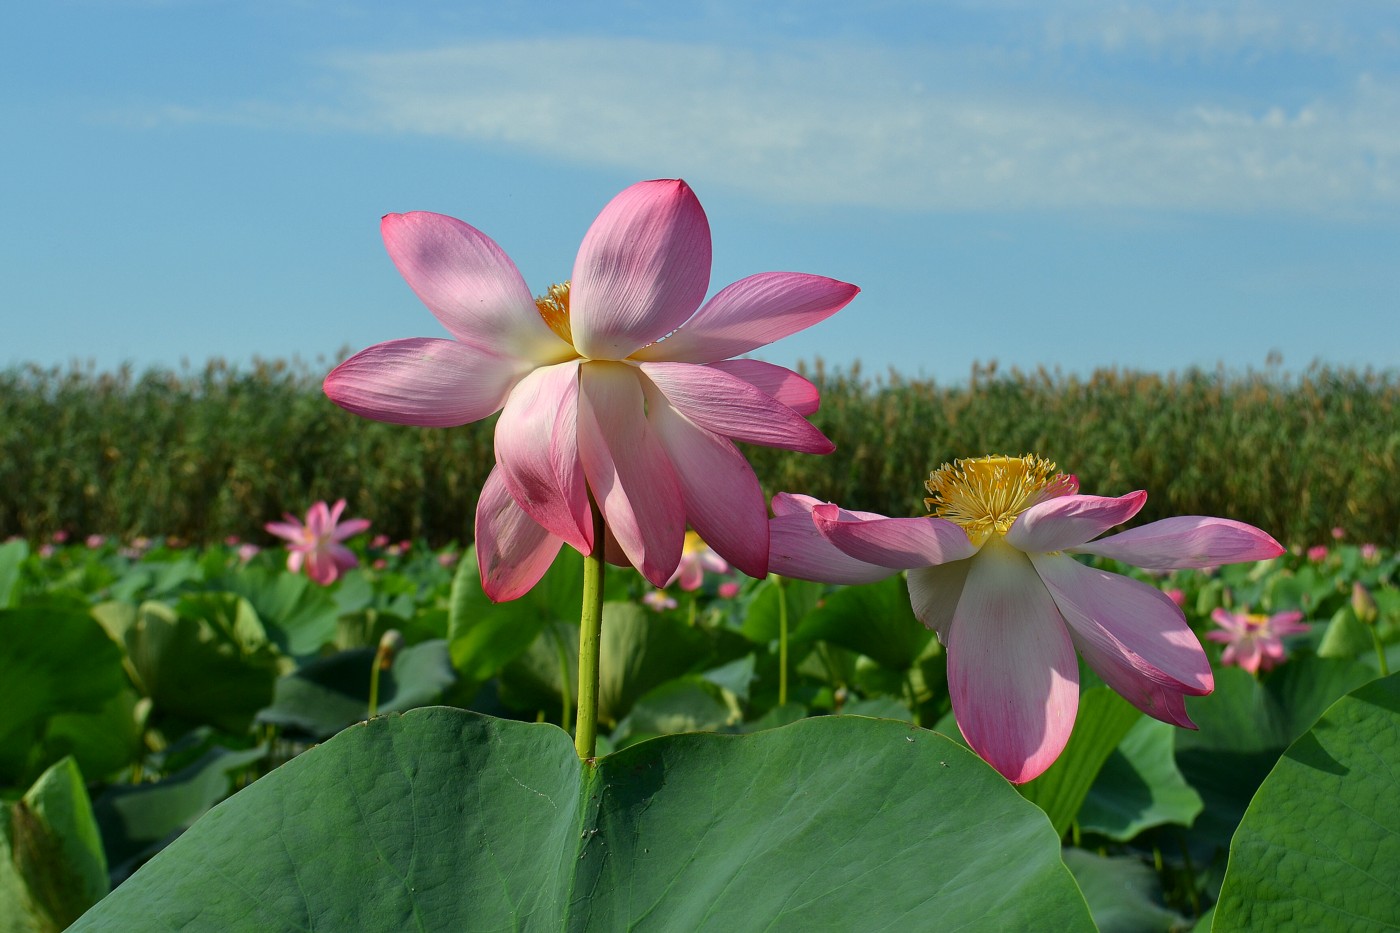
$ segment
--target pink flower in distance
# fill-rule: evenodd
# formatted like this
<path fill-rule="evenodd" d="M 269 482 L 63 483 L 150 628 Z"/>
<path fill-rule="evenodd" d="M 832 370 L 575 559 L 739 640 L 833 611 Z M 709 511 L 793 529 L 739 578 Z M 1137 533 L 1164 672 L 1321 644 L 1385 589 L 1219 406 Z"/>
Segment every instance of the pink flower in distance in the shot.
<path fill-rule="evenodd" d="M 1315 545 L 1307 549 L 1306 555 L 1309 561 L 1316 563 L 1320 563 L 1325 562 L 1329 555 L 1329 551 L 1326 545 Z"/>
<path fill-rule="evenodd" d="M 300 572 L 304 566 L 308 576 L 318 584 L 328 585 L 336 580 L 342 572 L 358 565 L 356 556 L 340 542 L 366 530 L 371 523 L 366 519 L 351 519 L 341 522 L 339 518 L 346 506 L 346 501 L 342 498 L 329 508 L 324 501 L 315 502 L 309 509 L 304 523 L 287 513 L 285 522 L 271 522 L 264 525 L 267 531 L 288 541 L 289 554 L 286 568 L 293 573 Z"/>
<path fill-rule="evenodd" d="M 680 562 L 675 571 L 667 582 L 667 586 L 678 581 L 681 589 L 685 591 L 694 591 L 702 585 L 705 573 L 722 574 L 729 572 L 729 564 L 704 542 L 702 538 L 693 531 L 687 531 L 684 537 Z"/>
<path fill-rule="evenodd" d="M 495 601 L 519 597 L 538 581 L 564 542 L 589 555 L 603 547 L 610 560 L 636 566 L 653 585 L 663 586 L 679 565 L 687 523 L 733 566 L 760 578 L 768 569 L 767 512 L 761 487 L 733 440 L 813 453 L 829 453 L 834 445 L 805 419 L 818 407 L 816 387 L 787 369 L 757 361 L 731 359 L 825 319 L 848 303 L 859 289 L 815 275 L 776 272 L 753 275 L 729 286 L 701 305 L 709 286 L 711 247 L 708 221 L 693 191 L 681 180 L 656 180 L 629 186 L 605 207 L 583 238 L 569 281 L 535 300 L 514 264 L 494 241 L 462 221 L 427 212 L 387 215 L 381 226 L 388 251 L 403 277 L 455 339 L 411 338 L 386 342 L 357 353 L 330 373 L 323 388 L 332 400 L 353 413 L 392 423 L 447 427 L 478 421 L 500 411 L 495 431 L 495 465 L 478 498 L 475 534 L 483 588 Z M 595 542 L 590 499 L 603 511 L 609 540 Z"/>
<path fill-rule="evenodd" d="M 1233 613 L 1220 607 L 1212 612 L 1212 620 L 1222 628 L 1207 633 L 1206 638 L 1226 645 L 1220 661 L 1227 665 L 1236 665 L 1253 674 L 1261 670 L 1267 671 L 1283 661 L 1286 655 L 1281 636 L 1304 633 L 1309 630 L 1309 626 L 1301 622 L 1303 612 L 1295 610 L 1269 615 L 1244 612 Z"/>
<path fill-rule="evenodd" d="M 1212 668 L 1179 607 L 1155 586 L 1083 565 L 1072 554 L 1091 554 L 1120 560 L 1153 572 L 1277 557 L 1283 550 L 1267 533 L 1236 521 L 1198 516 L 1170 518 L 1102 538 L 1096 536 L 1136 515 L 1147 497 L 1141 490 L 1117 498 L 1081 495 L 1075 476 L 1055 473 L 1054 463 L 1028 456 L 957 460 L 930 474 L 930 517 L 896 518 L 846 510 L 805 497 L 780 494 L 773 501 L 771 570 L 781 575 L 843 583 L 869 582 L 905 569 L 914 614 L 936 633 L 947 651 L 949 686 L 957 722 L 972 748 L 1008 779 L 1019 784 L 1038 776 L 1058 757 L 1070 735 L 1079 704 L 1076 649 L 1106 682 L 1147 715 L 1192 729 L 1183 698 L 1213 690 Z"/>

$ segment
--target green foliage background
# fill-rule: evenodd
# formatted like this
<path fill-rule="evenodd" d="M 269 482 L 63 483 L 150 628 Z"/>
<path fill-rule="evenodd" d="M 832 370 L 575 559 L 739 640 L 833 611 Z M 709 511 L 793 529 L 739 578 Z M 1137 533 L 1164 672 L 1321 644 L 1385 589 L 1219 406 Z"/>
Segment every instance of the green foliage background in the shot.
<path fill-rule="evenodd" d="M 827 458 L 760 448 L 746 450 L 766 490 L 803 492 L 852 507 L 898 515 L 921 514 L 926 473 L 949 458 L 1034 451 L 1080 477 L 1084 490 L 1109 495 L 1145 488 L 1151 494 L 1139 522 L 1176 514 L 1210 514 L 1250 521 L 1292 545 L 1327 542 L 1333 526 L 1345 527 L 1348 540 L 1400 546 L 1400 375 L 1315 366 L 1304 373 L 1203 371 L 1164 375 L 1105 369 L 1083 378 L 1045 371 L 1004 373 L 986 365 L 954 385 L 890 375 L 872 380 L 858 367 L 834 371 L 820 362 L 804 371 L 822 389 L 822 409 L 811 419 L 838 444 Z M 74 534 L 174 535 L 196 543 L 234 535 L 260 541 L 264 522 L 322 499 L 348 498 L 348 514 L 371 518 L 375 532 L 438 543 L 469 540 L 477 493 L 491 466 L 493 421 L 445 431 L 373 423 L 339 410 L 320 393 L 319 381 L 330 366 L 261 362 L 243 370 L 215 360 L 200 370 L 98 373 L 90 369 L 13 368 L 0 374 L 0 535 L 40 539 L 62 529 Z"/>

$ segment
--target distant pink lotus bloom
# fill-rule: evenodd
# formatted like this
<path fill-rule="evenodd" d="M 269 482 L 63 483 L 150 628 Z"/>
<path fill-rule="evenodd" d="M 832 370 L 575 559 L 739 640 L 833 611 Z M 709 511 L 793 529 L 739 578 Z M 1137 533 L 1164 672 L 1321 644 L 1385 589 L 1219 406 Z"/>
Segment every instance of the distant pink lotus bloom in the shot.
<path fill-rule="evenodd" d="M 1142 490 L 1114 498 L 1079 494 L 1075 476 L 1056 473 L 1054 464 L 1039 458 L 993 456 L 945 464 L 928 479 L 930 517 L 896 518 L 845 510 L 807 497 L 778 494 L 770 530 L 772 571 L 787 576 L 844 583 L 869 582 L 906 569 L 913 612 L 946 646 L 950 694 L 959 726 L 972 748 L 1008 779 L 1019 784 L 1040 775 L 1061 753 L 1076 719 L 1079 680 L 1075 649 L 1111 687 L 1148 715 L 1192 729 L 1183 698 L 1213 690 L 1212 668 L 1178 605 L 1154 586 L 1084 565 L 1070 555 L 1089 554 L 1116 559 L 1152 571 L 1194 568 L 1274 557 L 1284 550 L 1263 531 L 1232 520 L 1195 516 L 1170 518 L 1095 540 L 1102 532 L 1135 516 L 1147 499 Z"/>
<path fill-rule="evenodd" d="M 738 581 L 730 580 L 720 584 L 717 589 L 717 594 L 720 598 L 727 599 L 731 599 L 737 596 L 740 592 L 741 586 Z"/>
<path fill-rule="evenodd" d="M 324 501 L 315 502 L 309 509 L 304 523 L 287 513 L 285 522 L 272 522 L 265 525 L 266 531 L 290 541 L 287 569 L 294 574 L 305 568 L 309 578 L 322 585 L 328 585 L 336 580 L 342 572 L 356 566 L 358 562 L 356 556 L 341 543 L 349 537 L 364 532 L 371 523 L 366 519 L 351 519 L 341 522 L 339 518 L 346 506 L 346 500 L 342 499 L 329 508 Z"/>
<path fill-rule="evenodd" d="M 1244 612 L 1234 613 L 1218 607 L 1212 614 L 1212 620 L 1222 628 L 1207 633 L 1206 638 L 1226 645 L 1221 660 L 1225 665 L 1236 665 L 1253 674 L 1271 669 L 1285 659 L 1286 653 L 1281 638 L 1287 635 L 1306 633 L 1310 627 L 1300 622 L 1304 613 L 1296 610 L 1267 615 Z"/>
<path fill-rule="evenodd" d="M 236 553 L 238 559 L 240 563 L 247 563 L 253 559 L 261 550 L 259 546 L 248 541 L 237 546 Z"/>
<path fill-rule="evenodd" d="M 85 540 L 85 544 L 88 549 L 96 549 L 102 547 L 106 541 L 106 536 L 94 533 L 87 536 Z"/>
<path fill-rule="evenodd" d="M 1186 597 L 1185 592 L 1179 588 L 1173 588 L 1165 591 L 1165 594 L 1176 606 L 1184 608 Z"/>
<path fill-rule="evenodd" d="M 652 610 L 659 612 L 675 608 L 679 605 L 676 600 L 663 590 L 658 589 L 647 592 L 640 600 Z"/>
<path fill-rule="evenodd" d="M 1345 536 L 1345 529 L 1339 526 L 1331 528 L 1331 535 L 1334 540 L 1341 541 Z"/>
<path fill-rule="evenodd" d="M 1368 562 L 1376 562 L 1379 558 L 1379 549 L 1377 545 L 1373 543 L 1363 543 L 1360 547 L 1360 554 L 1364 561 Z"/>
<path fill-rule="evenodd" d="M 1316 545 L 1307 549 L 1306 555 L 1309 561 L 1316 563 L 1324 562 L 1327 558 L 1329 553 L 1328 547 L 1324 545 Z"/>
<path fill-rule="evenodd" d="M 813 384 L 782 367 L 736 357 L 823 320 L 851 301 L 857 287 L 815 275 L 773 272 L 750 276 L 729 286 L 701 305 L 710 284 L 711 246 L 708 219 L 690 187 L 680 180 L 657 180 L 631 185 L 605 206 L 582 240 L 570 280 L 535 300 L 513 262 L 492 239 L 463 222 L 434 213 L 389 214 L 381 226 L 388 252 L 410 286 L 455 339 L 410 338 L 374 345 L 340 364 L 325 380 L 326 395 L 350 412 L 392 423 L 446 427 L 474 422 L 500 411 L 495 431 L 495 467 L 483 486 L 476 512 L 477 555 L 484 589 L 493 600 L 515 599 L 537 583 L 564 542 L 588 555 L 605 546 L 595 539 L 590 500 L 600 508 L 606 523 L 608 559 L 636 566 L 653 585 L 663 586 L 679 565 L 687 523 L 730 563 L 754 577 L 767 574 L 767 513 L 760 484 L 733 440 L 819 454 L 832 451 L 833 444 L 805 419 L 818 407 Z"/>
<path fill-rule="evenodd" d="M 460 558 L 459 554 L 453 551 L 445 551 L 438 554 L 436 559 L 441 567 L 448 568 L 454 567 Z"/>
<path fill-rule="evenodd" d="M 722 574 L 729 572 L 729 564 L 704 542 L 702 538 L 693 531 L 687 531 L 684 538 L 680 563 L 665 585 L 669 586 L 678 581 L 681 589 L 685 591 L 694 591 L 702 585 L 705 573 Z"/>

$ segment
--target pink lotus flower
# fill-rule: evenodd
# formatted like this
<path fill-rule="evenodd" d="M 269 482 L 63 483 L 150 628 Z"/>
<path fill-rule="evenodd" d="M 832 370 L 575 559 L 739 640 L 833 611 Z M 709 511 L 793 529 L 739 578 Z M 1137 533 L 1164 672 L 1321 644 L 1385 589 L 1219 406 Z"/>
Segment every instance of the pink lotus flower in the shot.
<path fill-rule="evenodd" d="M 1284 551 L 1268 534 L 1236 521 L 1196 516 L 1171 518 L 1095 540 L 1098 535 L 1137 514 L 1147 497 L 1141 490 L 1117 498 L 1080 495 L 1076 477 L 1055 473 L 1054 463 L 1030 456 L 959 460 L 930 474 L 928 503 L 935 515 L 899 519 L 850 511 L 806 497 L 780 494 L 773 501 L 771 570 L 781 575 L 843 583 L 869 582 L 906 569 L 914 614 L 936 633 L 947 651 L 949 684 L 956 720 L 972 748 L 1008 779 L 1019 784 L 1038 776 L 1058 757 L 1070 735 L 1079 702 L 1076 649 L 1109 685 L 1148 715 L 1192 729 L 1183 697 L 1210 693 L 1214 680 L 1205 652 L 1187 624 L 1181 609 L 1159 589 L 1129 578 L 1084 566 L 1070 555 L 1078 553 L 1114 558 L 1155 572 L 1269 558 Z"/>
<path fill-rule="evenodd" d="M 358 562 L 356 556 L 340 542 L 367 529 L 371 523 L 365 519 L 351 519 L 340 523 L 339 518 L 346 506 L 346 501 L 342 499 L 329 508 L 324 501 L 315 502 L 309 509 L 304 524 L 291 514 L 286 514 L 286 522 L 272 522 L 265 525 L 266 531 L 290 541 L 287 568 L 292 573 L 298 573 L 304 566 L 309 577 L 320 585 L 328 585 L 336 580 L 342 572 L 356 566 Z"/>
<path fill-rule="evenodd" d="M 663 590 L 658 589 L 649 591 L 641 598 L 642 602 L 654 611 L 659 612 L 677 608 L 678 602 Z"/>
<path fill-rule="evenodd" d="M 486 235 L 451 217 L 422 212 L 387 215 L 381 227 L 389 254 L 411 287 L 455 339 L 409 338 L 372 346 L 339 365 L 325 380 L 326 395 L 349 411 L 378 420 L 422 426 L 458 426 L 501 412 L 495 431 L 496 464 L 480 494 L 476 516 L 477 553 L 484 589 L 495 601 L 519 597 L 538 581 L 564 542 L 589 555 L 606 544 L 594 540 L 591 499 L 606 519 L 608 559 L 635 565 L 652 584 L 663 586 L 680 563 L 687 523 L 738 569 L 758 577 L 767 573 L 767 513 L 758 480 L 732 440 L 816 453 L 832 451 L 833 444 L 805 419 L 819 403 L 814 386 L 794 373 L 759 361 L 730 359 L 827 318 L 850 301 L 859 289 L 833 279 L 794 273 L 765 273 L 742 279 L 701 304 L 709 285 L 711 249 L 708 221 L 692 190 L 680 180 L 657 180 L 629 186 L 605 207 L 582 240 L 570 280 L 536 301 L 506 253 Z"/>
<path fill-rule="evenodd" d="M 1307 549 L 1306 555 L 1309 561 L 1316 563 L 1320 563 L 1325 562 L 1328 557 L 1329 553 L 1327 546 L 1323 545 L 1315 545 Z"/>
<path fill-rule="evenodd" d="M 1261 670 L 1268 670 L 1285 660 L 1286 653 L 1281 638 L 1286 635 L 1305 633 L 1309 630 L 1309 625 L 1301 623 L 1303 612 L 1295 610 L 1269 615 L 1244 612 L 1234 613 L 1218 607 L 1212 614 L 1212 620 L 1223 629 L 1207 632 L 1206 638 L 1226 645 L 1221 658 L 1223 664 L 1236 665 L 1254 674 Z"/>
<path fill-rule="evenodd" d="M 679 581 L 680 588 L 685 591 L 694 591 L 702 585 L 705 573 L 722 574 L 729 572 L 729 564 L 704 542 L 702 538 L 693 531 L 687 531 L 684 537 L 680 562 L 675 571 L 665 585 L 668 586 Z"/>

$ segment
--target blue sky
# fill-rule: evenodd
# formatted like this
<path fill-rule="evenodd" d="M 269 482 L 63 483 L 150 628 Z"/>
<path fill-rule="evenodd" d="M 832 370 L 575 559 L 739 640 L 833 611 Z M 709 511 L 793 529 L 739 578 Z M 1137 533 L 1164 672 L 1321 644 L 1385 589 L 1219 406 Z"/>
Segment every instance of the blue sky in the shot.
<path fill-rule="evenodd" d="M 515 260 L 536 293 L 568 274 L 580 239 L 602 204 L 633 180 L 683 176 L 706 206 L 715 240 L 712 292 L 741 276 L 774 269 L 815 272 L 857 283 L 864 292 L 834 319 L 754 354 L 785 365 L 811 359 L 958 382 L 976 361 L 1086 373 L 1101 365 L 1165 371 L 1194 365 L 1261 368 L 1273 352 L 1294 372 L 1313 362 L 1394 368 L 1400 360 L 1400 2 L 1136 3 L 1129 0 L 882 2 L 399 3 L 362 0 L 54 0 L 10 9 L 0 44 L 4 145 L 0 364 L 178 365 L 182 359 L 323 358 L 395 337 L 444 335 L 397 275 L 377 235 L 380 214 L 423 208 L 457 216 L 494 237 Z"/>

